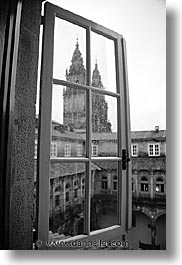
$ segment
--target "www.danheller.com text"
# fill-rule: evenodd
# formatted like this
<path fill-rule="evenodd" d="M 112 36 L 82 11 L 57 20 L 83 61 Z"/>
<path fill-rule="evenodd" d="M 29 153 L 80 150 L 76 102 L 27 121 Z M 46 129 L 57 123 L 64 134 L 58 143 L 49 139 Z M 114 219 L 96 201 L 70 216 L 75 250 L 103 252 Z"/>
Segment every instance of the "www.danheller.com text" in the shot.
<path fill-rule="evenodd" d="M 48 248 L 55 247 L 61 247 L 65 248 L 69 247 L 89 248 L 105 248 L 109 247 L 114 248 L 127 248 L 129 244 L 128 243 L 127 241 L 111 240 L 113 241 L 108 240 L 104 240 L 82 241 L 78 240 L 68 241 L 59 240 L 55 241 L 50 241 L 44 242 L 40 240 L 37 240 L 35 244 L 36 244 L 36 246 L 40 248 L 44 246 L 45 244 Z"/>

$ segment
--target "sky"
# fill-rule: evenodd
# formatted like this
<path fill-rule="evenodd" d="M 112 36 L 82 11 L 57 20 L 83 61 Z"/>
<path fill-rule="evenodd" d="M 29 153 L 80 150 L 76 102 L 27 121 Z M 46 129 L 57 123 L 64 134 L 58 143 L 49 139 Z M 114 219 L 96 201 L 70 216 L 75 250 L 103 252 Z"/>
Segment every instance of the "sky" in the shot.
<path fill-rule="evenodd" d="M 130 110 L 131 130 L 153 130 L 157 124 L 162 129 L 166 129 L 166 43 L 166 30 L 165 26 L 166 12 L 165 1 L 163 0 L 79 0 L 50 0 L 50 2 L 74 13 L 82 16 L 104 26 L 121 34 L 125 38 L 127 47 L 127 58 L 130 102 Z M 76 29 L 74 25 L 74 34 L 72 29 L 68 27 L 63 27 L 63 32 L 58 34 L 55 30 L 58 46 L 55 46 L 54 71 L 54 77 L 62 78 L 65 73 L 65 69 L 69 68 L 73 52 L 75 47 L 77 37 L 83 57 L 85 61 L 85 43 L 84 38 L 85 34 L 84 30 Z M 100 50 L 102 40 L 96 37 L 92 49 L 91 61 L 93 69 L 96 60 L 97 60 L 102 77 L 103 84 L 106 88 L 113 87 L 109 84 L 113 83 L 113 74 L 108 75 L 107 72 L 113 72 L 112 49 L 112 44 L 110 40 L 106 41 L 104 50 Z M 64 49 L 64 63 L 62 60 L 62 70 L 56 70 L 56 60 L 60 62 L 61 55 L 60 52 L 60 44 Z M 70 34 L 65 34 L 64 29 L 70 30 Z M 109 113 L 109 119 L 112 119 L 112 113 Z"/>

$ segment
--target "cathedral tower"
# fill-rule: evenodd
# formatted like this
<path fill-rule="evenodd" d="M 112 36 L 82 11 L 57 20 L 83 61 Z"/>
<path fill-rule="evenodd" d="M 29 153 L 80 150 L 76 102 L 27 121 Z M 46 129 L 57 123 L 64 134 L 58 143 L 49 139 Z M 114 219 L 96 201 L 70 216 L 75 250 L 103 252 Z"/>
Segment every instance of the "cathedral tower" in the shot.
<path fill-rule="evenodd" d="M 69 125 L 73 130 L 77 131 L 81 131 L 86 130 L 86 102 L 85 95 L 86 97 L 86 92 L 80 89 L 75 89 L 66 87 L 63 95 L 64 99 L 64 125 Z M 104 95 L 99 95 L 93 92 L 92 97 L 92 132 L 111 132 L 111 125 L 108 121 L 108 105 L 106 101 Z M 68 72 L 66 69 L 66 80 L 72 82 L 82 84 L 86 84 L 86 70 L 84 66 L 83 61 L 82 55 L 79 49 L 78 39 L 77 41 L 76 46 L 72 56 L 71 65 Z M 100 73 L 98 69 L 98 65 L 96 61 L 92 76 L 92 81 L 91 85 L 100 89 L 104 89 L 102 82 Z"/>
<path fill-rule="evenodd" d="M 92 95 L 92 132 L 111 132 L 111 125 L 109 121 L 108 123 L 108 105 L 106 101 L 105 100 L 105 96 L 94 93 Z M 102 89 L 104 89 L 101 79 L 101 77 L 98 67 L 97 61 L 96 61 L 92 76 L 92 86 L 95 87 Z"/>
<path fill-rule="evenodd" d="M 85 103 L 86 105 L 85 96 L 85 92 L 82 90 L 66 87 L 63 97 L 64 97 L 64 115 L 63 119 L 64 125 L 69 125 L 74 131 L 75 129 L 84 130 L 86 127 L 86 116 Z M 81 84 L 85 84 L 86 82 L 86 71 L 83 63 L 83 59 L 81 53 L 79 49 L 78 38 L 75 49 L 76 50 L 74 50 L 69 70 L 70 71 L 66 70 L 66 80 L 72 82 Z"/>

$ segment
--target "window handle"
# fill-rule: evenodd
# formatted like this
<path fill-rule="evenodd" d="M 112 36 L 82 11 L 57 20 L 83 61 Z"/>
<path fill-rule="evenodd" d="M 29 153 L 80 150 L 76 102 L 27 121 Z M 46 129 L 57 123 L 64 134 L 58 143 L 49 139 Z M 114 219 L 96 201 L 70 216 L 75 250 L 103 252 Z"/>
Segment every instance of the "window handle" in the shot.
<path fill-rule="evenodd" d="M 126 152 L 126 149 L 122 149 L 122 170 L 126 170 L 127 163 L 130 162 L 131 158 L 130 160 L 128 152 Z"/>

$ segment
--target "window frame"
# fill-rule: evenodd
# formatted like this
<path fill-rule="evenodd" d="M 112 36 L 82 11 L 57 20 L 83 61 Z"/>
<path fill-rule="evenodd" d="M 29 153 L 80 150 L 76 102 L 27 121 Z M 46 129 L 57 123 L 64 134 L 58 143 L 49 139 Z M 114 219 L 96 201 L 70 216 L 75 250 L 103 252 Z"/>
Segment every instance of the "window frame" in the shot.
<path fill-rule="evenodd" d="M 160 156 L 160 145 L 158 142 L 157 144 L 155 143 L 152 144 L 151 142 L 149 145 L 148 143 L 148 154 L 150 157 L 155 156 Z M 155 147 L 158 146 L 158 154 L 156 154 L 156 150 Z M 152 155 L 150 152 L 150 146 L 152 146 Z"/>
<path fill-rule="evenodd" d="M 54 198 L 55 203 L 54 201 L 55 205 L 55 208 L 58 208 L 60 205 L 60 194 L 55 194 L 55 200 Z M 59 202 L 57 206 L 57 204 L 58 200 Z"/>
<path fill-rule="evenodd" d="M 103 174 L 101 181 L 101 190 L 108 190 L 108 176 L 104 175 Z"/>
<path fill-rule="evenodd" d="M 41 73 L 39 129 L 37 180 L 37 226 L 38 234 L 37 238 L 43 242 L 48 241 L 49 237 L 49 180 L 49 168 L 50 164 L 55 162 L 72 163 L 82 162 L 86 164 L 85 194 L 84 229 L 84 233 L 83 238 L 87 237 L 92 238 L 101 234 L 113 236 L 119 232 L 123 233 L 131 227 L 132 200 L 131 183 L 131 167 L 129 162 L 124 170 L 122 167 L 122 149 L 125 149 L 130 156 L 131 150 L 130 146 L 131 141 L 130 137 L 129 100 L 126 57 L 126 46 L 124 38 L 119 34 L 100 25 L 47 2 L 44 4 L 43 37 Z M 81 89 L 86 91 L 86 102 L 88 107 L 86 115 L 87 122 L 86 129 L 86 157 L 60 157 L 49 159 L 50 150 L 51 128 L 52 86 L 52 84 L 70 87 L 77 89 Z M 55 17 L 71 22 L 86 29 L 86 68 L 87 70 L 86 85 L 84 85 L 63 80 L 53 78 L 53 57 L 54 35 L 54 25 Z M 91 232 L 90 227 L 91 186 L 91 162 L 105 161 L 118 162 L 118 225 L 104 229 Z M 117 130 L 118 144 L 118 157 L 92 157 L 91 154 L 91 127 L 92 129 L 91 118 L 92 92 L 106 95 L 117 98 L 118 126 Z M 115 93 L 97 88 L 91 86 L 91 65 L 90 50 L 91 42 L 90 37 L 92 31 L 114 41 L 115 49 L 116 77 L 117 90 Z M 38 249 L 47 249 L 46 243 Z"/>
<path fill-rule="evenodd" d="M 77 156 L 80 157 L 82 156 L 83 152 L 83 148 L 82 144 L 77 144 Z"/>
<path fill-rule="evenodd" d="M 118 189 L 118 179 L 117 175 L 114 175 L 112 179 L 112 189 L 115 193 Z"/>
<path fill-rule="evenodd" d="M 163 194 L 161 195 L 165 194 L 165 184 L 164 180 L 160 177 L 157 177 L 155 181 L 155 194 Z M 157 186 L 159 186 L 159 191 L 156 190 Z M 161 191 L 162 190 L 164 191 Z"/>
<path fill-rule="evenodd" d="M 52 140 L 50 148 L 50 158 L 54 158 L 57 157 L 57 142 L 53 142 Z M 54 151 L 55 148 L 56 146 L 56 152 L 54 152 L 55 150 Z M 53 150 L 52 151 L 52 149 L 53 149 Z"/>
<path fill-rule="evenodd" d="M 149 192 L 149 180 L 146 176 L 142 176 L 140 180 L 140 192 L 144 194 L 148 194 Z M 142 186 L 143 184 L 145 188 L 147 185 L 147 190 L 142 190 Z M 144 178 L 146 178 L 146 180 L 141 180 Z"/>
<path fill-rule="evenodd" d="M 64 157 L 71 157 L 71 144 L 69 143 L 65 143 L 64 148 Z"/>
<path fill-rule="evenodd" d="M 132 157 L 137 157 L 138 155 L 138 144 L 132 144 L 131 147 L 131 153 Z M 134 145 L 136 148 L 136 154 L 134 154 Z"/>
<path fill-rule="evenodd" d="M 98 145 L 94 144 L 92 144 L 92 155 L 90 156 L 98 156 Z M 94 149 L 95 147 L 95 151 Z"/>

